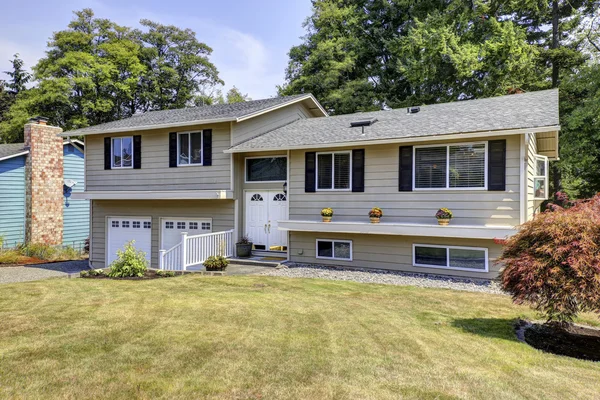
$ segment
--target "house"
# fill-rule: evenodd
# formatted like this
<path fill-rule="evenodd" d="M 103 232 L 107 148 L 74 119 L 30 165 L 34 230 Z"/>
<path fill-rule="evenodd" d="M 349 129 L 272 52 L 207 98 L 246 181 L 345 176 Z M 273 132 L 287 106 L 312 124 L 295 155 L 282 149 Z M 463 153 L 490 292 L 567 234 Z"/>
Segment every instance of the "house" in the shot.
<path fill-rule="evenodd" d="M 25 143 L 7 144 L 0 144 L 0 235 L 3 239 L 3 247 L 14 247 L 19 244 L 29 242 L 57 245 L 67 245 L 82 249 L 89 234 L 89 200 L 71 200 L 71 193 L 82 192 L 84 187 L 84 144 L 77 140 L 67 141 L 56 135 L 62 130 L 46 125 L 45 118 L 37 117 L 25 126 Z"/>
<path fill-rule="evenodd" d="M 151 112 L 125 119 L 62 134 L 85 136 L 86 164 L 85 192 L 76 194 L 77 198 L 91 200 L 91 262 L 95 268 L 107 267 L 116 257 L 115 252 L 127 241 L 135 238 L 137 247 L 145 251 L 152 266 L 175 269 L 198 263 L 214 253 L 233 255 L 233 242 L 246 233 L 253 240 L 255 253 L 282 256 L 292 261 L 486 278 L 497 277 L 499 266 L 493 263 L 502 249 L 493 240 L 513 235 L 520 224 L 531 218 L 548 194 L 548 160 L 558 159 L 558 91 L 550 90 L 484 99 L 330 117 L 310 94 L 225 105 Z M 441 206 L 452 209 L 454 218 L 449 226 L 438 226 L 434 215 Z M 366 213 L 374 206 L 383 208 L 384 216 L 379 224 L 370 223 Z M 321 222 L 320 209 L 331 206 L 335 212 L 332 223 Z"/>

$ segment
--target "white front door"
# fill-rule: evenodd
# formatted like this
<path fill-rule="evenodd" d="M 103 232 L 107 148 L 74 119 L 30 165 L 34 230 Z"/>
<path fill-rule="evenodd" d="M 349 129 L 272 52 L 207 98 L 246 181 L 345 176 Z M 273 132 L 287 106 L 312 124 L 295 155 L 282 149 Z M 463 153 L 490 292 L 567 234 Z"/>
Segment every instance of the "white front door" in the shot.
<path fill-rule="evenodd" d="M 133 240 L 135 241 L 134 246 L 137 250 L 140 250 L 146 253 L 146 258 L 150 263 L 151 259 L 151 218 L 147 217 L 108 217 L 107 222 L 108 239 L 107 242 L 107 266 L 117 259 L 117 250 L 122 250 L 127 243 Z"/>
<path fill-rule="evenodd" d="M 187 232 L 188 236 L 198 235 L 212 232 L 212 218 L 173 218 L 163 217 L 161 220 L 161 245 L 159 249 L 168 250 L 181 242 L 181 232 Z"/>
<path fill-rule="evenodd" d="M 278 221 L 288 219 L 288 204 L 286 194 L 279 191 L 248 191 L 246 194 L 246 233 L 253 243 L 255 250 L 284 250 L 287 246 L 287 233 L 278 230 Z"/>

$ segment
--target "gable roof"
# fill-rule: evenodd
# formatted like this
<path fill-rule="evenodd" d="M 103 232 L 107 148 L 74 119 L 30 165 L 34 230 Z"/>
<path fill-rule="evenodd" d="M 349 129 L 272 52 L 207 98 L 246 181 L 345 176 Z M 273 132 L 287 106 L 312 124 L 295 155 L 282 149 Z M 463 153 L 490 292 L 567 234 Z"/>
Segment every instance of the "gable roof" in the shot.
<path fill-rule="evenodd" d="M 210 123 L 228 122 L 232 121 L 239 122 L 262 114 L 269 111 L 295 103 L 307 100 L 313 102 L 316 109 L 326 117 L 327 113 L 314 97 L 309 94 L 280 97 L 229 104 L 221 104 L 170 110 L 152 111 L 137 115 L 124 119 L 65 132 L 61 136 L 73 136 L 108 133 L 124 132 L 162 128 L 187 126 Z"/>
<path fill-rule="evenodd" d="M 349 114 L 324 118 L 302 119 L 243 142 L 227 150 L 228 153 L 262 150 L 272 150 L 319 147 L 339 147 L 362 142 L 399 141 L 454 134 L 483 133 L 531 128 L 551 127 L 548 131 L 559 130 L 558 89 L 548 90 L 481 99 L 422 106 L 417 113 L 407 113 L 406 109 Z M 369 126 L 360 127 L 351 127 L 351 123 L 364 120 L 377 120 Z"/>
<path fill-rule="evenodd" d="M 10 144 L 0 144 L 0 161 L 16 157 L 21 155 L 25 155 L 29 153 L 29 148 L 25 147 L 25 143 L 14 143 Z M 79 146 L 84 147 L 84 143 L 78 140 L 70 140 Z M 62 146 L 70 144 L 69 141 L 64 141 Z"/>

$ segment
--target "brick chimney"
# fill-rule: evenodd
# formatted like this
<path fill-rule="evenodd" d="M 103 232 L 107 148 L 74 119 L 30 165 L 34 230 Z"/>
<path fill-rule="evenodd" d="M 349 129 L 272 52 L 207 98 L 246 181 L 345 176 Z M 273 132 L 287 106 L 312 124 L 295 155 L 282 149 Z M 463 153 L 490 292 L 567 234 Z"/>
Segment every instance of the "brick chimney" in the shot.
<path fill-rule="evenodd" d="M 25 147 L 29 149 L 29 154 L 26 160 L 25 170 L 26 174 L 26 242 L 52 245 L 61 244 L 63 239 L 63 138 L 56 136 L 62 132 L 61 128 L 47 125 L 47 118 L 37 117 L 30 120 L 24 127 L 24 135 Z"/>

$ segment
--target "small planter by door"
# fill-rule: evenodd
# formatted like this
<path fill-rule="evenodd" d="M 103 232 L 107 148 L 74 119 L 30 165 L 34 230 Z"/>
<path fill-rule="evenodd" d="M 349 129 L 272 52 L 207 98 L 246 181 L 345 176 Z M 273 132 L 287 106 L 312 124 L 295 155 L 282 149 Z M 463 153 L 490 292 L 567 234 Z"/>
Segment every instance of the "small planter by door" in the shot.
<path fill-rule="evenodd" d="M 324 216 L 322 217 L 322 221 L 328 223 L 332 221 L 332 217 L 328 217 Z"/>
<path fill-rule="evenodd" d="M 378 217 L 370 217 L 370 222 L 373 223 L 380 223 L 380 218 Z"/>
<path fill-rule="evenodd" d="M 245 244 L 239 243 L 237 244 L 236 245 L 236 251 L 237 257 L 242 258 L 250 258 L 253 245 L 252 243 Z"/>
<path fill-rule="evenodd" d="M 438 219 L 438 224 L 442 226 L 446 226 L 449 225 L 450 221 L 450 219 Z"/>

